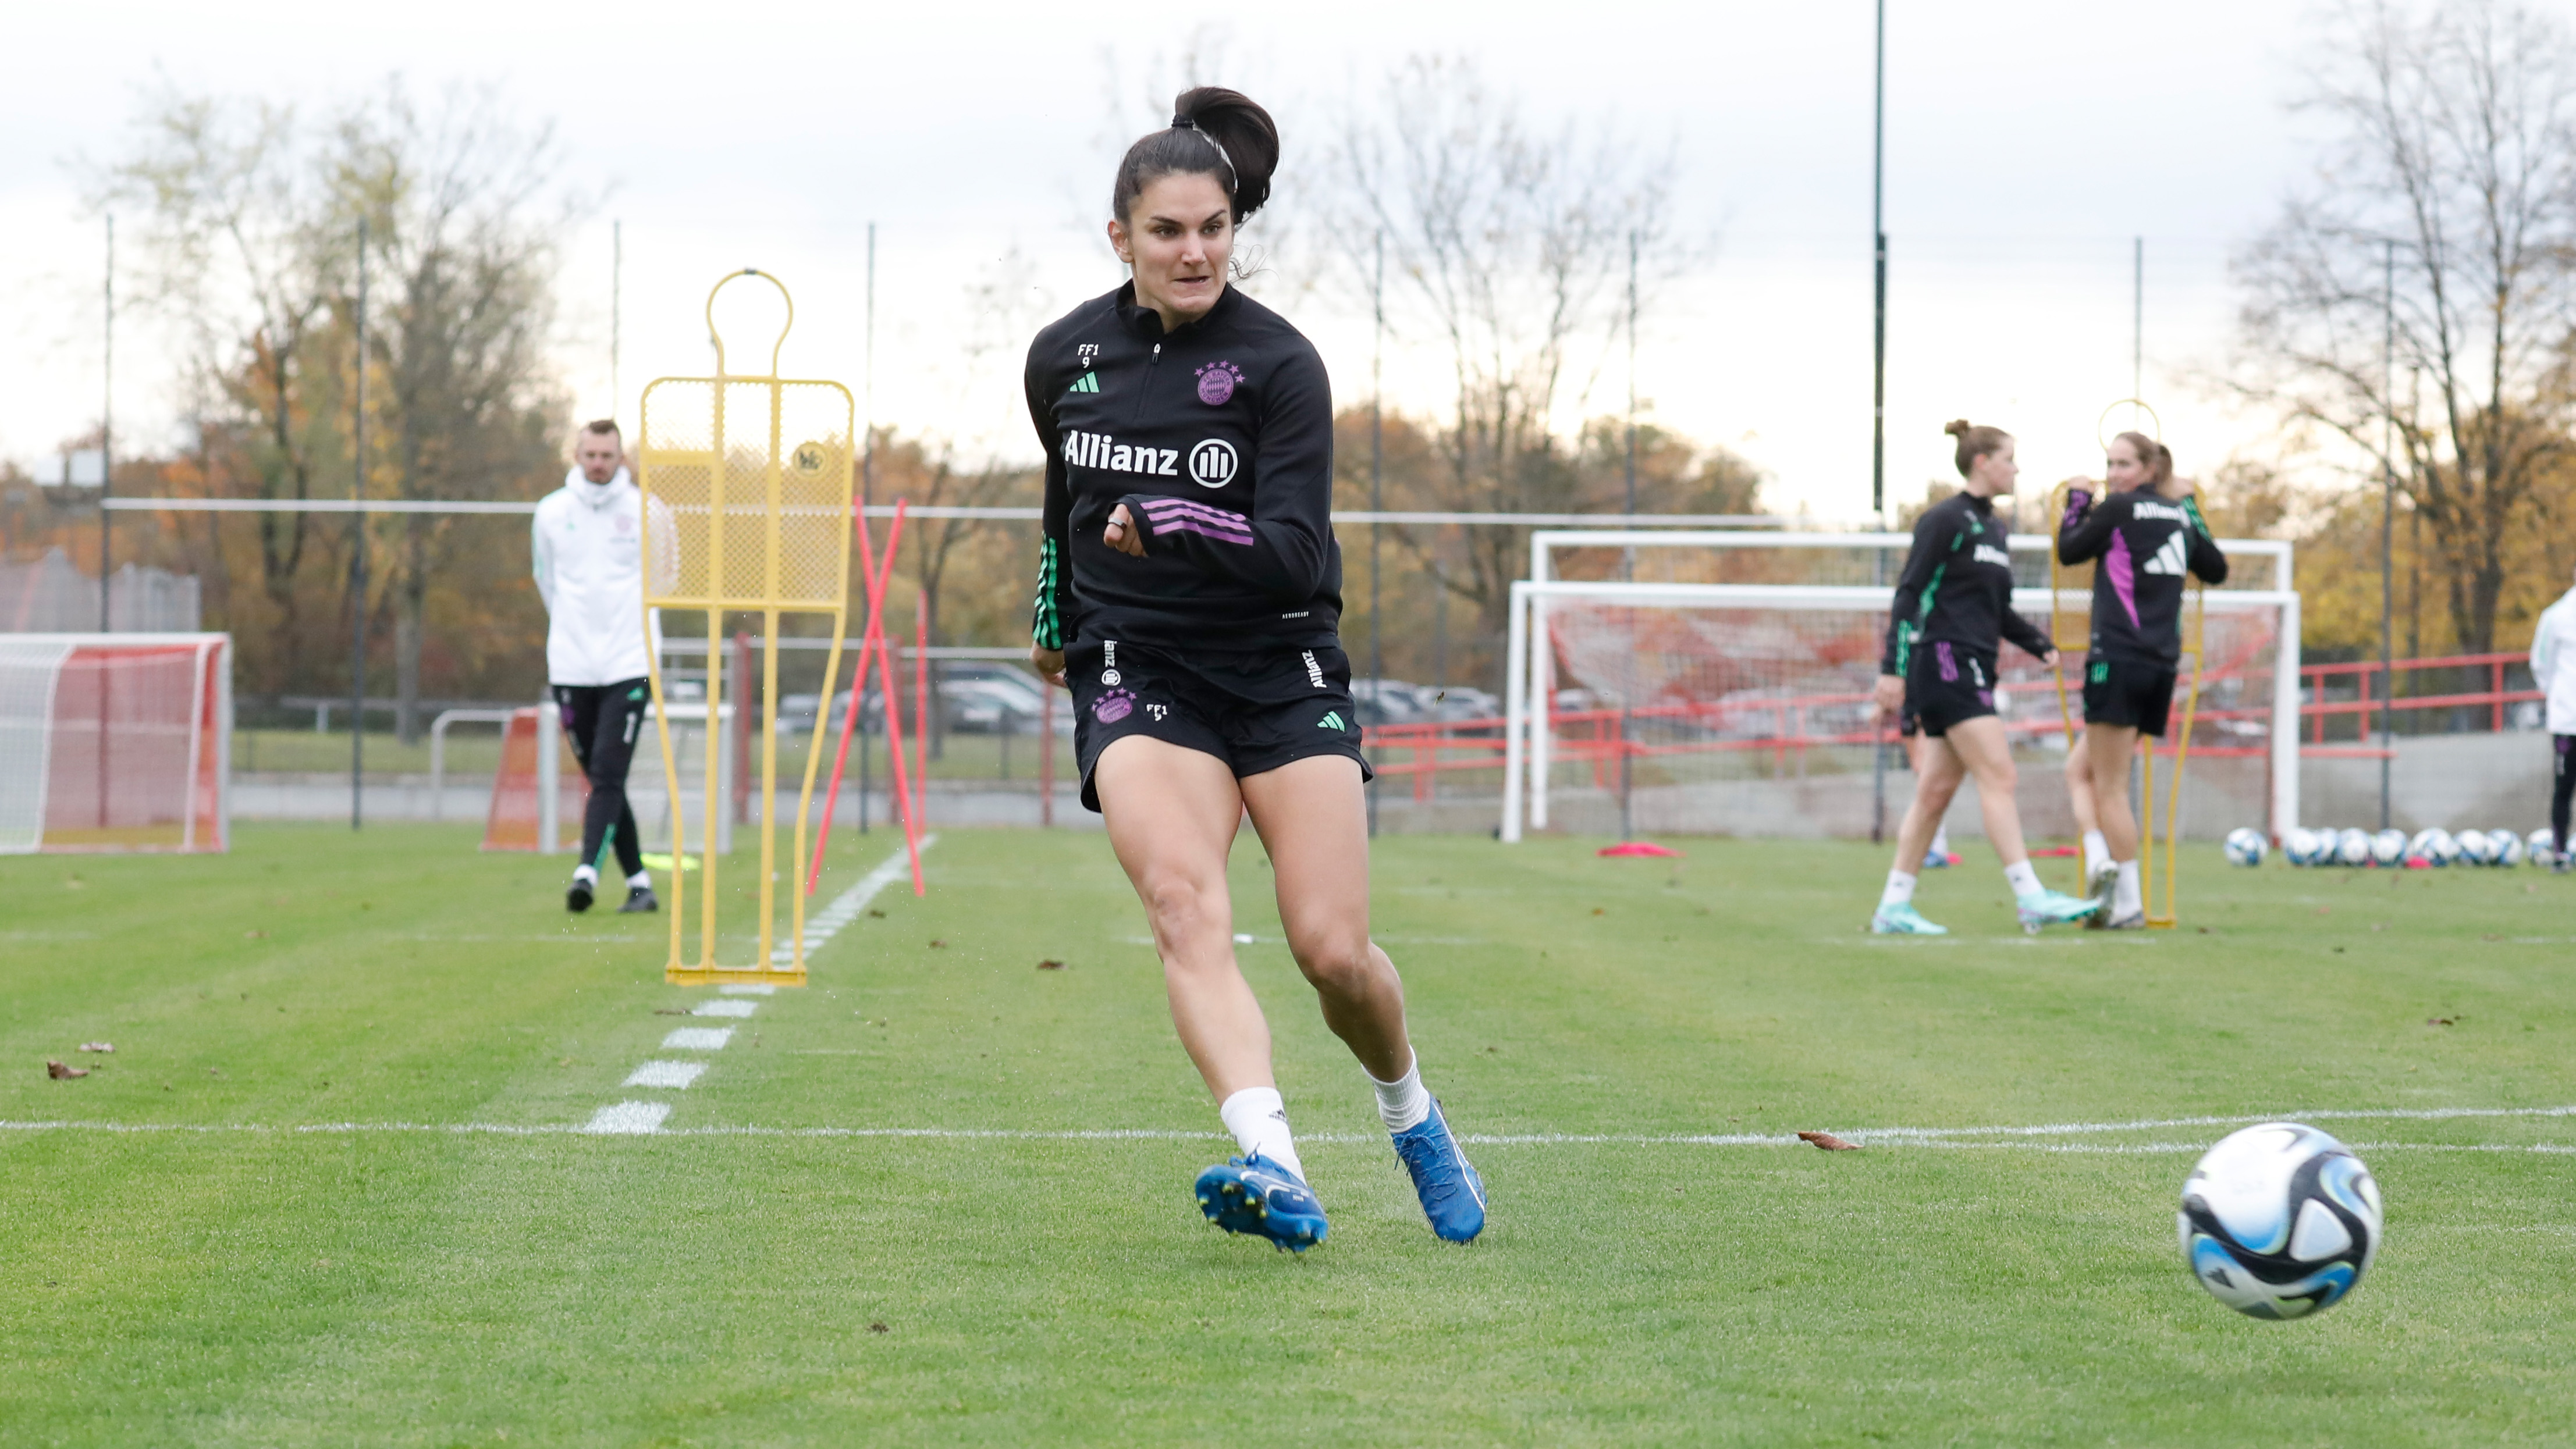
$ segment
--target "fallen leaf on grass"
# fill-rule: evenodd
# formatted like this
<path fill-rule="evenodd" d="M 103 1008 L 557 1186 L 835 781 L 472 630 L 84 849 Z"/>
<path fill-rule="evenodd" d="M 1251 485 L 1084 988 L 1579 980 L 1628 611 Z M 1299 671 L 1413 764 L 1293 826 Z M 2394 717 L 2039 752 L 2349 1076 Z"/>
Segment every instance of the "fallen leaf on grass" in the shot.
<path fill-rule="evenodd" d="M 868 916 L 875 919 L 886 919 L 886 912 L 876 909 L 870 909 L 867 913 Z"/>
<path fill-rule="evenodd" d="M 253 929 L 244 932 L 244 939 L 256 940 L 268 938 L 268 933 L 262 930 Z"/>
<path fill-rule="evenodd" d="M 1816 1131 L 1799 1131 L 1796 1136 L 1823 1151 L 1842 1151 L 1859 1150 L 1859 1145 L 1840 1138 L 1828 1132 Z"/>
<path fill-rule="evenodd" d="M 890 1332 L 889 1326 L 881 1321 L 872 1321 L 869 1325 L 868 1332 L 881 1334 Z"/>
<path fill-rule="evenodd" d="M 112 1053 L 115 1049 L 112 1044 L 105 1042 L 90 1042 L 79 1045 L 79 1052 L 102 1053 Z"/>
<path fill-rule="evenodd" d="M 2481 935 L 2481 940 L 2487 942 L 2497 942 L 2506 939 L 2500 934 L 2489 933 Z"/>
<path fill-rule="evenodd" d="M 2456 1018 L 2436 1016 L 2427 1019 L 2426 1025 L 2448 1027 L 2454 1025 Z"/>
<path fill-rule="evenodd" d="M 930 948 L 945 948 L 948 943 L 943 939 L 931 939 L 928 944 Z"/>
<path fill-rule="evenodd" d="M 653 1015 L 686 1016 L 693 1014 L 685 1009 L 665 1009 L 655 1009 Z"/>
<path fill-rule="evenodd" d="M 2315 915 L 2324 916 L 2330 914 L 2331 910 L 2331 906 L 2320 906 L 2316 908 Z"/>
<path fill-rule="evenodd" d="M 1037 963 L 1037 969 L 1043 971 L 1052 971 L 1065 969 L 1065 964 L 1062 960 L 1046 959 Z"/>
<path fill-rule="evenodd" d="M 90 1069 L 68 1066 L 58 1060 L 48 1060 L 47 1065 L 48 1077 L 56 1080 L 80 1078 L 90 1074 Z"/>

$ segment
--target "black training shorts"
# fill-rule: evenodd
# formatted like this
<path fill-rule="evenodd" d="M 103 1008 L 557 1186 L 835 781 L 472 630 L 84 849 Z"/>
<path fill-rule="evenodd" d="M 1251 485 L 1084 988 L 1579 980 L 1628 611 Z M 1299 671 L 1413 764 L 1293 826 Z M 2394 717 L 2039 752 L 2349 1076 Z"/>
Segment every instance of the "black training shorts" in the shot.
<path fill-rule="evenodd" d="M 1952 725 L 1974 718 L 1995 715 L 1996 654 L 1944 640 L 1917 641 L 1907 677 L 1904 713 L 1915 717 L 1924 736 L 1942 738 Z"/>
<path fill-rule="evenodd" d="M 2085 723 L 2136 728 L 2149 736 L 2163 737 L 2177 676 L 2174 666 L 2098 656 L 2088 661 L 2082 689 Z"/>
<path fill-rule="evenodd" d="M 1364 781 L 1374 775 L 1362 754 L 1347 657 L 1336 646 L 1180 653 L 1125 641 L 1079 640 L 1066 650 L 1066 677 L 1075 701 L 1075 735 L 1083 806 L 1100 811 L 1093 772 L 1108 743 L 1138 733 L 1213 756 L 1227 764 L 1237 779 L 1258 775 L 1311 755 L 1340 755 L 1359 763 Z"/>

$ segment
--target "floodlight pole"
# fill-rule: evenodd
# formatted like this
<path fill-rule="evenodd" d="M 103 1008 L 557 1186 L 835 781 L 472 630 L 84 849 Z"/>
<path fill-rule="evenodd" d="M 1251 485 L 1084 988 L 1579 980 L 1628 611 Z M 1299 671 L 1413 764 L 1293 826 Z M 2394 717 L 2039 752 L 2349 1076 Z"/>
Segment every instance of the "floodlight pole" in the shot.
<path fill-rule="evenodd" d="M 1375 235 L 1372 293 L 1373 319 L 1370 486 L 1371 512 L 1383 513 L 1382 480 L 1383 447 L 1382 428 L 1382 371 L 1384 332 L 1383 284 L 1384 276 L 1384 235 L 1382 227 Z M 1387 718 L 1384 700 L 1381 636 L 1381 524 L 1372 520 L 1369 531 L 1369 667 L 1372 706 L 1382 722 Z M 1379 830 L 1379 792 L 1373 778 L 1366 793 L 1367 832 L 1373 838 Z"/>
<path fill-rule="evenodd" d="M 1872 478 L 1873 523 L 1885 526 L 1884 443 L 1888 268 L 1888 242 L 1883 216 L 1885 81 L 1885 0 L 1877 0 L 1876 13 L 1873 157 L 1874 336 Z M 1871 841 L 1881 843 L 1885 833 L 1886 797 L 1886 749 L 1875 704 L 1870 707 L 1873 752 L 1873 801 Z M 1875 583 L 1884 584 L 1885 549 L 1874 550 Z"/>
<path fill-rule="evenodd" d="M 363 720 L 367 586 L 366 520 L 363 511 L 353 511 L 351 579 L 352 614 L 352 658 L 351 709 L 352 731 L 350 822 L 353 832 L 362 827 Z M 363 509 L 365 478 L 366 287 L 367 220 L 361 216 L 357 228 L 355 332 L 355 374 L 353 398 L 353 464 L 352 497 L 359 510 Z"/>
<path fill-rule="evenodd" d="M 2393 353 L 2394 349 L 2394 239 L 2384 242 L 2383 435 L 2383 513 L 2381 573 L 2381 672 L 2382 686 L 2379 829 L 2390 829 L 2392 772 L 2394 679 L 2392 653 L 2394 461 Z"/>
<path fill-rule="evenodd" d="M 104 341 L 101 440 L 100 576 L 100 632 L 111 632 L 111 511 L 107 505 L 112 493 L 113 316 L 114 312 L 113 275 L 114 253 L 113 214 L 105 217 L 106 254 L 103 289 L 104 303 L 103 337 Z M 67 465 L 64 482 L 71 479 Z"/>

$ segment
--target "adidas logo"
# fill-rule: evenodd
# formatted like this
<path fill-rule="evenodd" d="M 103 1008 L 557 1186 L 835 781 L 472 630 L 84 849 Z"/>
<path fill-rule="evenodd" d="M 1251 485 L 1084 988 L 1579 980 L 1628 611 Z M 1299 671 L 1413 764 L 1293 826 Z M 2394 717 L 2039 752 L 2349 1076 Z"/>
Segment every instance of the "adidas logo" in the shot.
<path fill-rule="evenodd" d="M 2141 568 L 2144 573 L 2174 576 L 2181 576 L 2186 572 L 2188 555 L 2186 533 L 2178 530 L 2170 535 L 2154 556 Z"/>
<path fill-rule="evenodd" d="M 1337 711 L 1329 711 L 1318 723 L 1318 727 L 1338 732 L 1348 730 L 1347 725 Z"/>
<path fill-rule="evenodd" d="M 1068 394 L 1097 394 L 1101 391 L 1096 373 L 1085 371 L 1079 379 L 1068 388 Z"/>

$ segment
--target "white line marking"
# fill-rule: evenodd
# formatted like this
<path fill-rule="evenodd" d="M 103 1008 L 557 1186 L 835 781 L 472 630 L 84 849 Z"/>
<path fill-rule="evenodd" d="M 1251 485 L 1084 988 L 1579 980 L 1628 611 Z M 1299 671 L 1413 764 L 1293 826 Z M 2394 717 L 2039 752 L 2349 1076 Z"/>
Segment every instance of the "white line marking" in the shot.
<path fill-rule="evenodd" d="M 678 1028 L 667 1034 L 661 1045 L 664 1050 L 719 1050 L 726 1046 L 734 1028 Z"/>
<path fill-rule="evenodd" d="M 721 1018 L 749 1018 L 758 1010 L 758 1003 L 749 1000 L 727 999 L 718 999 L 699 1004 L 691 1010 L 690 1015 L 698 1017 Z"/>
<path fill-rule="evenodd" d="M 804 951 L 809 957 L 843 928 L 857 918 L 884 888 L 910 875 L 910 856 L 906 850 L 898 849 L 805 922 Z M 792 963 L 796 958 L 793 943 L 776 946 L 771 957 L 773 964 Z M 923 836 L 919 848 L 927 852 L 939 837 L 934 833 Z"/>
<path fill-rule="evenodd" d="M 669 1103 L 625 1101 L 600 1108 L 581 1131 L 588 1134 L 609 1135 L 633 1135 L 656 1134 L 672 1109 Z"/>
<path fill-rule="evenodd" d="M 740 983 L 720 985 L 719 990 L 721 994 L 729 996 L 770 996 L 775 994 L 776 988 L 773 984 L 759 983 L 748 984 Z"/>
<path fill-rule="evenodd" d="M 649 1087 L 686 1089 L 707 1069 L 704 1063 L 661 1061 L 647 1061 L 639 1067 L 621 1084 L 630 1087 Z"/>

